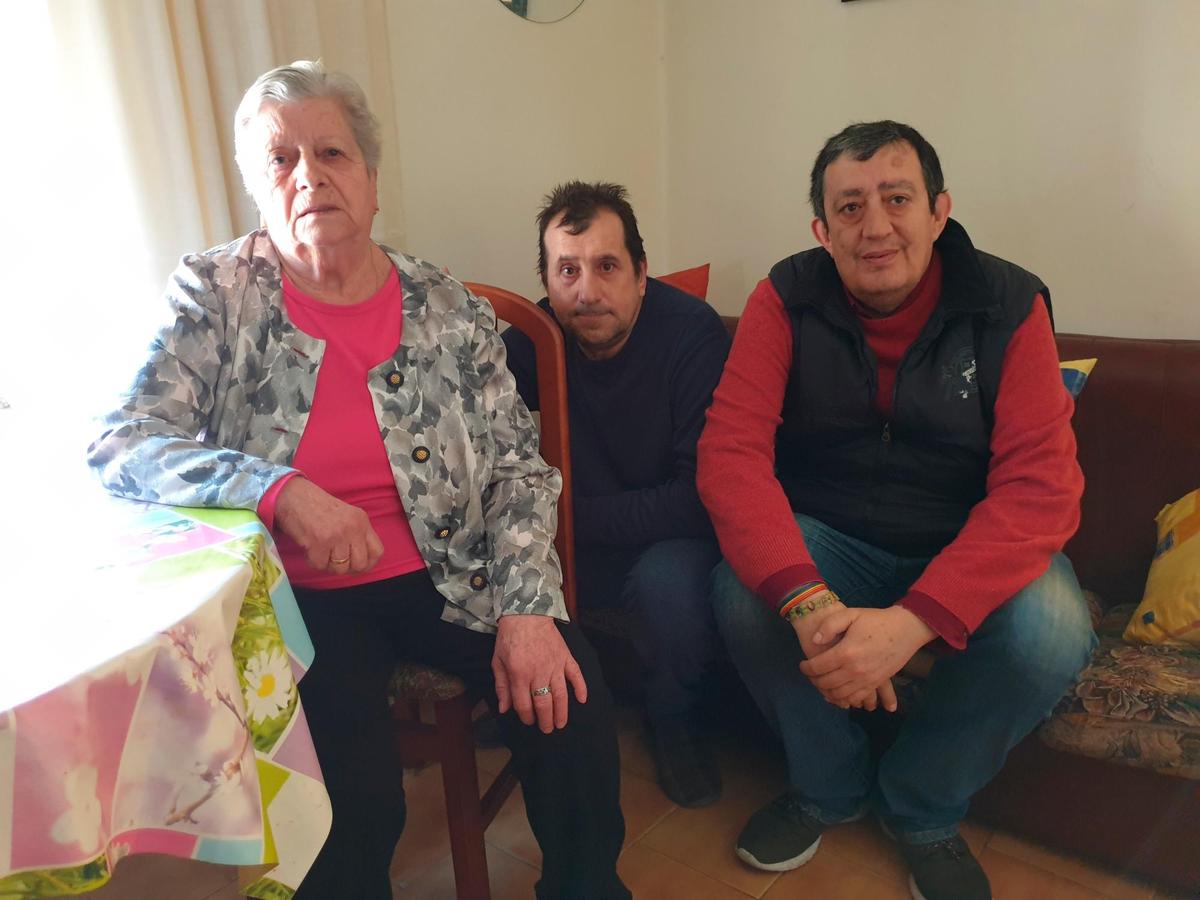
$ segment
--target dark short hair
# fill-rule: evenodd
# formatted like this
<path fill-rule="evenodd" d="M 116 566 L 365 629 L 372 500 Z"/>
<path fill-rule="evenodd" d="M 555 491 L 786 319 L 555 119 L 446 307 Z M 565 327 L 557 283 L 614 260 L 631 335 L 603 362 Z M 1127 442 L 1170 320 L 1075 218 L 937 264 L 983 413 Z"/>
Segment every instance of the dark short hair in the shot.
<path fill-rule="evenodd" d="M 536 218 L 539 232 L 538 273 L 545 284 L 547 268 L 545 234 L 551 222 L 561 213 L 563 217 L 560 225 L 573 235 L 581 234 L 589 228 L 598 211 L 606 209 L 615 213 L 622 222 L 625 246 L 635 267 L 640 265 L 646 258 L 642 237 L 639 232 L 636 217 L 628 200 L 628 194 L 624 186 L 604 182 L 590 183 L 571 181 L 557 186 L 543 198 L 543 204 Z"/>
<path fill-rule="evenodd" d="M 935 209 L 937 196 L 945 191 L 944 179 L 937 153 L 918 131 L 910 126 L 890 120 L 852 124 L 827 140 L 817 157 L 812 170 L 810 184 L 810 200 L 815 216 L 827 225 L 824 207 L 824 176 L 827 166 L 846 153 L 857 161 L 867 161 L 884 146 L 900 142 L 908 143 L 918 155 L 931 210 Z"/>

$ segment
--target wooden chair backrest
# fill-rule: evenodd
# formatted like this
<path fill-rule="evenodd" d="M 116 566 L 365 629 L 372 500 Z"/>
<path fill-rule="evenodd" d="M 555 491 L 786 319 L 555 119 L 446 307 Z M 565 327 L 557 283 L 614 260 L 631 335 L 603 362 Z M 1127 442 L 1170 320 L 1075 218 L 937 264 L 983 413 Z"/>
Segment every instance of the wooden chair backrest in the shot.
<path fill-rule="evenodd" d="M 558 503 L 558 528 L 554 543 L 562 567 L 564 597 L 569 615 L 576 620 L 575 568 L 571 470 L 564 340 L 561 331 L 550 315 L 525 297 L 505 289 L 483 283 L 465 282 L 465 287 L 473 294 L 488 299 L 498 318 L 508 323 L 530 338 L 535 347 L 540 413 L 540 448 L 542 457 L 562 473 L 562 489 Z"/>

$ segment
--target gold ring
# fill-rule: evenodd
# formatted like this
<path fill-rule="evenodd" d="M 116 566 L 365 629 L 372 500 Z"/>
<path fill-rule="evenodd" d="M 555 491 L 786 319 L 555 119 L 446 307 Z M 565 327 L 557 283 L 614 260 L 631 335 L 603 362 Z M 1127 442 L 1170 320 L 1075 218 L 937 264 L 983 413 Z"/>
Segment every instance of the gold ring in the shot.
<path fill-rule="evenodd" d="M 540 696 L 544 696 L 551 693 L 551 689 L 548 685 L 540 688 L 534 689 L 531 691 L 531 695 L 535 697 Z"/>
<path fill-rule="evenodd" d="M 334 565 L 343 565 L 348 563 L 350 559 L 349 557 L 343 558 L 335 558 L 331 557 L 329 561 Z"/>

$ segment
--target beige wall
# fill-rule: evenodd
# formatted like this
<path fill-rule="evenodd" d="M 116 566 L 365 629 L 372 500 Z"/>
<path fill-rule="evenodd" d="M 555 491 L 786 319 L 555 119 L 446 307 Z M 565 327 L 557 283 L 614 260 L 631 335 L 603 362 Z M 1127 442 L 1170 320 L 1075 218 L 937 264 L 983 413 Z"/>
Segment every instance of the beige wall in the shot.
<path fill-rule="evenodd" d="M 558 181 L 574 178 L 613 180 L 629 187 L 654 271 L 656 259 L 665 255 L 665 216 L 661 166 L 665 143 L 660 114 L 662 68 L 660 64 L 661 6 L 653 0 L 590 0 L 566 20 L 549 25 L 526 22 L 491 0 L 389 0 L 388 9 L 407 251 L 449 267 L 458 278 L 496 283 L 532 296 L 541 296 L 537 277 L 535 215 L 542 196 Z"/>
<path fill-rule="evenodd" d="M 360 59 L 342 59 L 334 47 L 299 40 L 339 26 L 341 2 L 318 0 L 313 16 L 299 17 L 293 4 L 279 7 L 279 19 L 295 18 L 296 46 L 371 83 L 375 109 L 389 126 L 384 172 L 400 214 L 384 209 L 379 235 L 470 280 L 490 281 L 536 296 L 534 215 L 541 196 L 556 182 L 573 177 L 616 180 L 630 187 L 654 273 L 712 261 L 711 299 L 722 312 L 739 312 L 749 291 L 775 260 L 813 244 L 806 201 L 808 168 L 822 140 L 850 121 L 892 116 L 918 126 L 940 151 L 958 217 L 982 247 L 1033 269 L 1052 286 L 1059 329 L 1111 335 L 1200 337 L 1200 120 L 1200 0 L 862 0 L 845 4 L 829 0 L 589 0 L 564 22 L 544 25 L 522 21 L 494 0 L 377 0 Z M 371 45 L 385 37 L 386 55 Z M 390 77 L 390 97 L 378 85 Z"/>
<path fill-rule="evenodd" d="M 939 149 L 955 212 L 980 246 L 1038 272 L 1052 288 L 1059 330 L 1128 336 L 1200 338 L 1200 52 L 1200 4 L 1194 0 L 862 0 L 848 4 L 819 0 L 665 0 L 667 226 L 671 262 L 680 267 L 710 259 L 715 264 L 709 298 L 724 312 L 739 312 L 750 289 L 780 257 L 814 245 L 806 201 L 808 171 L 822 140 L 851 121 L 890 117 L 914 124 Z"/>

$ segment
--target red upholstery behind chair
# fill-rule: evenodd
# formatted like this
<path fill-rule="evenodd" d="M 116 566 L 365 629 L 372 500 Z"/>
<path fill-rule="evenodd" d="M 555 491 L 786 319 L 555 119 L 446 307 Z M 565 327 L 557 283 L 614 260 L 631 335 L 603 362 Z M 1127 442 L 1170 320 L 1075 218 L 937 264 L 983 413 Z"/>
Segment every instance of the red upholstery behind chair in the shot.
<path fill-rule="evenodd" d="M 707 263 L 700 266 L 663 275 L 653 276 L 658 280 L 671 285 L 701 299 L 707 299 L 707 293 L 711 265 Z"/>

